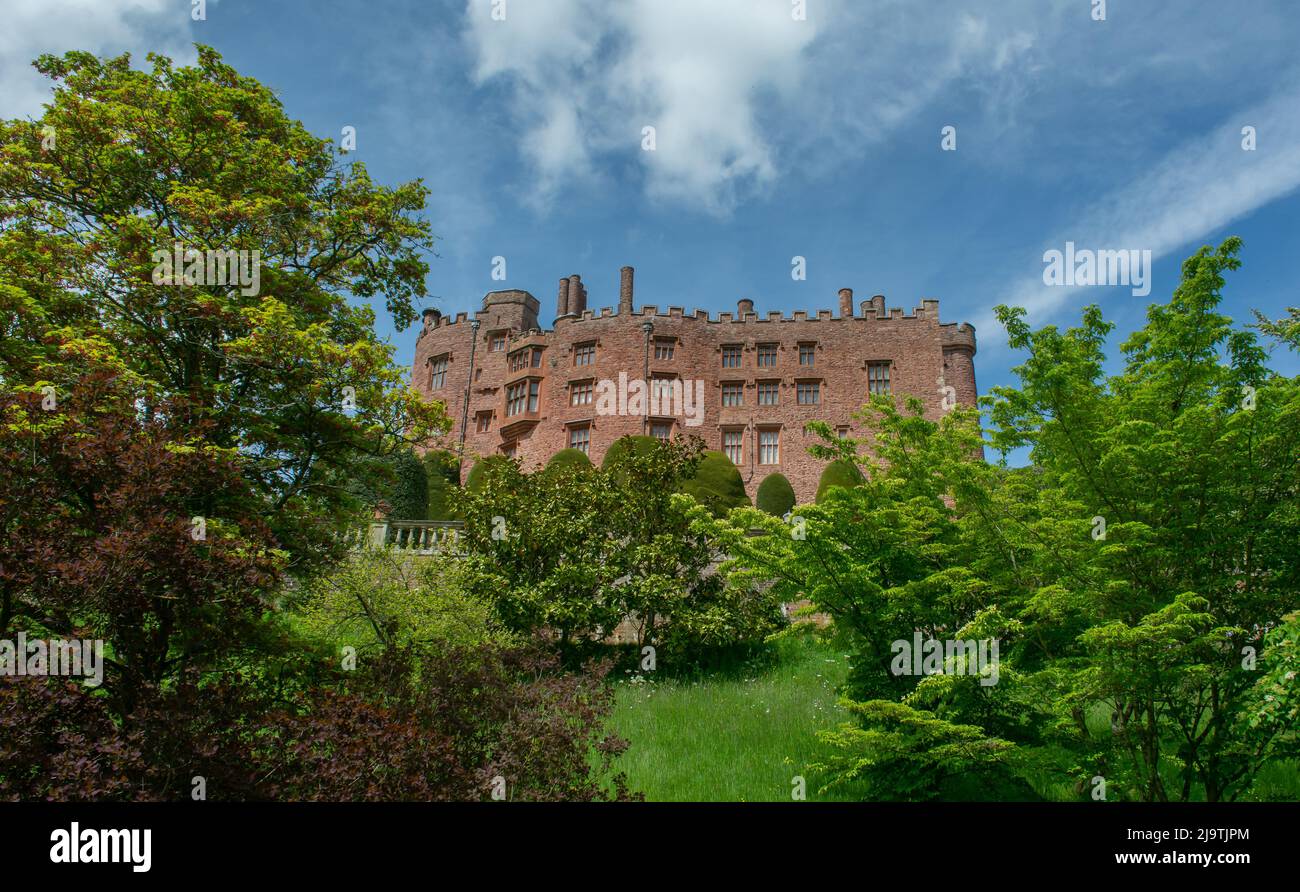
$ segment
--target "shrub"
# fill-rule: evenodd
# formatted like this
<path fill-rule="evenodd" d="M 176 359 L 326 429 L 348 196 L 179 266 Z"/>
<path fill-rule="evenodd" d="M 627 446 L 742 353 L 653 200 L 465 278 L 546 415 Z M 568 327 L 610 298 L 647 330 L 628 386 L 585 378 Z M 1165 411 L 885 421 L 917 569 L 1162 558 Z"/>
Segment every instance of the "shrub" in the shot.
<path fill-rule="evenodd" d="M 394 454 L 389 463 L 393 474 L 392 484 L 385 500 L 389 504 L 392 518 L 396 520 L 425 520 L 428 509 L 428 486 L 425 465 L 411 449 L 404 449 Z"/>
<path fill-rule="evenodd" d="M 629 435 L 616 440 L 608 449 L 603 459 L 601 467 L 608 470 L 620 462 L 630 453 L 639 457 L 643 457 L 652 453 L 660 442 L 656 438 L 646 435 Z"/>
<path fill-rule="evenodd" d="M 587 454 L 575 448 L 566 448 L 556 453 L 547 463 L 546 470 L 555 470 L 559 471 L 572 470 L 579 471 L 591 469 L 593 465 Z"/>
<path fill-rule="evenodd" d="M 460 459 L 454 453 L 440 450 L 432 450 L 426 453 L 423 460 L 427 479 L 427 520 L 444 521 L 456 519 L 454 508 L 452 504 L 453 492 L 460 485 Z"/>
<path fill-rule="evenodd" d="M 783 474 L 773 473 L 764 478 L 758 488 L 756 495 L 756 507 L 774 516 L 783 517 L 796 505 L 796 498 L 792 486 L 789 481 Z"/>
<path fill-rule="evenodd" d="M 745 492 L 743 479 L 737 467 L 725 454 L 715 451 L 705 451 L 693 477 L 684 481 L 679 487 L 680 491 L 692 496 L 716 516 L 723 516 L 734 507 L 751 504 Z"/>
<path fill-rule="evenodd" d="M 851 488 L 861 484 L 864 479 L 860 470 L 855 464 L 843 459 L 837 459 L 829 464 L 822 473 L 816 495 L 816 501 L 821 502 L 832 487 Z"/>

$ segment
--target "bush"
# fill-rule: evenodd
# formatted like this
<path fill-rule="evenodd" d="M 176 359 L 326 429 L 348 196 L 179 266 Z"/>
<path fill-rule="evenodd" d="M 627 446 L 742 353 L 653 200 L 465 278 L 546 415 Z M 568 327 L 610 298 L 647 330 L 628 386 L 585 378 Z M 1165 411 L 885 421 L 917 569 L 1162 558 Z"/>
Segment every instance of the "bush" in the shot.
<path fill-rule="evenodd" d="M 476 492 L 482 487 L 486 473 L 491 467 L 513 464 L 513 460 L 501 455 L 496 455 L 483 458 L 476 462 L 467 475 L 463 487 L 465 491 Z"/>
<path fill-rule="evenodd" d="M 353 646 L 360 655 L 394 647 L 441 645 L 463 647 L 494 641 L 509 643 L 512 639 L 493 622 L 490 604 L 468 593 L 463 562 L 451 556 L 430 556 L 413 559 L 386 548 L 363 551 L 330 572 L 305 582 L 297 603 L 296 626 L 305 637 L 328 651 Z"/>
<path fill-rule="evenodd" d="M 559 673 L 555 660 L 523 647 L 480 646 L 390 650 L 323 685 L 293 693 L 237 675 L 202 685 L 193 674 L 167 690 L 149 689 L 134 710 L 117 721 L 109 712 L 107 700 L 63 680 L 0 677 L 0 799 L 66 801 L 189 801 L 192 775 L 203 775 L 209 800 L 374 801 L 487 800 L 497 778 L 503 779 L 508 800 L 583 801 L 635 798 L 611 765 L 627 744 L 602 730 L 612 707 L 613 690 L 604 683 L 605 666 L 593 666 L 583 675 Z"/>
<path fill-rule="evenodd" d="M 756 495 L 756 507 L 774 516 L 783 517 L 792 510 L 796 503 L 795 493 L 789 481 L 783 474 L 773 473 L 764 478 L 758 488 Z"/>
<path fill-rule="evenodd" d="M 460 485 L 460 459 L 454 453 L 438 450 L 432 450 L 426 453 L 423 460 L 427 479 L 427 519 L 437 521 L 457 520 L 452 502 L 453 492 Z"/>
<path fill-rule="evenodd" d="M 566 448 L 556 453 L 549 461 L 546 466 L 547 471 L 555 470 L 560 471 L 571 470 L 579 471 L 591 469 L 593 465 L 587 454 L 575 448 Z"/>
<path fill-rule="evenodd" d="M 851 488 L 862 483 L 864 478 L 859 468 L 854 464 L 846 460 L 839 459 L 830 463 L 824 470 L 821 476 L 815 500 L 820 503 L 832 487 L 837 487 Z"/>
<path fill-rule="evenodd" d="M 612 468 L 630 453 L 638 457 L 644 457 L 652 453 L 659 443 L 656 438 L 645 435 L 630 435 L 618 439 L 610 446 L 605 455 L 601 466 L 604 470 Z"/>
<path fill-rule="evenodd" d="M 678 490 L 693 497 L 717 517 L 723 516 L 733 508 L 751 504 L 745 492 L 743 479 L 737 467 L 725 454 L 715 451 L 705 451 L 693 477 L 682 482 Z"/>
<path fill-rule="evenodd" d="M 390 516 L 396 520 L 425 520 L 428 508 L 428 490 L 427 477 L 424 463 L 408 448 L 394 454 L 390 461 L 393 478 L 392 487 L 386 500 L 390 506 Z"/>

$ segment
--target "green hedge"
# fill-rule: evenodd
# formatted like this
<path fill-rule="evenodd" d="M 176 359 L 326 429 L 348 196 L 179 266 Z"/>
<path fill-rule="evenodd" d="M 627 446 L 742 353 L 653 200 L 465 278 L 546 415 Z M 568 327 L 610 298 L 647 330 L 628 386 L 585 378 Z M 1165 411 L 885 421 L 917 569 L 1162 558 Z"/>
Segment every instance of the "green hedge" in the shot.
<path fill-rule="evenodd" d="M 565 470 L 570 469 L 585 470 L 593 468 L 592 462 L 587 454 L 577 448 L 566 448 L 556 453 L 548 462 L 546 466 L 546 470 Z"/>
<path fill-rule="evenodd" d="M 608 449 L 603 459 L 601 467 L 606 470 L 631 450 L 635 455 L 647 455 L 659 444 L 657 439 L 647 435 L 629 435 L 616 440 Z"/>
<path fill-rule="evenodd" d="M 679 490 L 692 496 L 711 511 L 716 516 L 722 516 L 732 509 L 741 505 L 749 505 L 750 501 L 745 492 L 743 479 L 737 467 L 725 454 L 715 451 L 705 451 L 694 476 L 682 483 Z"/>
<path fill-rule="evenodd" d="M 849 488 L 859 485 L 865 480 L 856 464 L 841 459 L 831 462 L 824 470 L 821 476 L 816 496 L 816 501 L 821 502 L 829 490 L 835 486 Z"/>
<path fill-rule="evenodd" d="M 756 504 L 758 508 L 772 515 L 783 518 L 796 504 L 796 499 L 794 491 L 790 482 L 783 474 L 773 473 L 764 478 L 758 488 L 756 495 Z"/>

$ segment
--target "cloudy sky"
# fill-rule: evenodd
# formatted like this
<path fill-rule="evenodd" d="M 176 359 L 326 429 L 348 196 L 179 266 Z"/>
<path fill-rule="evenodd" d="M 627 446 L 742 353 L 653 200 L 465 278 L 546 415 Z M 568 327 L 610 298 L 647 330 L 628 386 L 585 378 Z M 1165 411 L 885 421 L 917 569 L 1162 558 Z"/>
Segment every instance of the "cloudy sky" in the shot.
<path fill-rule="evenodd" d="M 428 282 L 444 313 L 470 309 L 501 283 L 491 279 L 493 257 L 507 258 L 507 284 L 538 295 L 549 323 L 559 276 L 582 273 L 593 306 L 616 305 L 618 267 L 636 265 L 638 303 L 732 310 L 738 297 L 754 298 L 758 311 L 833 308 L 840 286 L 908 308 L 938 297 L 943 318 L 977 325 L 979 389 L 1008 381 L 1016 359 L 990 312 L 998 302 L 1025 304 L 1036 322 L 1069 324 L 1086 303 L 1099 302 L 1124 334 L 1141 323 L 1147 300 L 1168 299 L 1185 255 L 1234 233 L 1245 238 L 1244 268 L 1229 279 L 1227 311 L 1243 319 L 1254 308 L 1276 316 L 1298 302 L 1294 259 L 1300 255 L 1300 14 L 1294 0 L 1238 0 L 1230 5 L 1108 0 L 1104 22 L 1092 19 L 1095 0 L 810 0 L 800 21 L 793 0 L 505 0 L 505 21 L 493 20 L 493 0 L 280 0 L 207 0 L 205 20 L 193 20 L 191 0 L 7 0 L 0 40 L 0 115 L 35 115 L 47 89 L 28 63 L 38 53 L 80 48 L 103 54 L 155 50 L 186 59 L 195 41 L 215 46 L 232 65 L 274 88 L 291 114 L 325 137 L 356 127 L 358 157 L 386 182 L 422 178 L 432 190 L 427 214 L 441 240 Z M 1084 248 L 1151 250 L 1155 260 L 1151 298 L 1134 297 L 1130 288 L 1043 288 L 1043 252 L 1070 241 Z M 383 320 L 404 361 L 413 353 L 413 332 L 396 332 Z M 794 256 L 807 257 L 806 282 L 790 277 Z M 955 127 L 956 151 L 941 149 L 943 128 Z M 1243 127 L 1255 128 L 1256 150 L 1243 150 Z M 644 150 L 645 127 L 655 127 L 655 151 Z M 1294 357 L 1281 357 L 1279 367 L 1300 372 Z"/>

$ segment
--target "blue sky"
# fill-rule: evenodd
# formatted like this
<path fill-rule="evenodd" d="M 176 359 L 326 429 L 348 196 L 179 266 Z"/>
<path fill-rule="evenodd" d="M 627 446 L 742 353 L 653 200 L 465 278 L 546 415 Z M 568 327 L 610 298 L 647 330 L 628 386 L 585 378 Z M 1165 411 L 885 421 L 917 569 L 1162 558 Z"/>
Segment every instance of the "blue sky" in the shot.
<path fill-rule="evenodd" d="M 637 303 L 732 311 L 738 298 L 754 298 L 758 311 L 833 308 L 840 286 L 908 308 L 938 297 L 944 320 L 973 322 L 979 331 L 979 390 L 1010 381 L 1016 358 L 990 314 L 996 303 L 1026 304 L 1035 323 L 1069 324 L 1086 303 L 1099 302 L 1123 336 L 1140 324 L 1148 301 L 1168 299 L 1185 255 L 1234 233 L 1244 238 L 1243 269 L 1228 280 L 1226 310 L 1243 319 L 1255 308 L 1277 317 L 1297 302 L 1294 258 L 1300 255 L 1300 13 L 1293 0 L 1240 0 L 1230 5 L 1109 0 L 1104 21 L 1092 20 L 1093 0 L 806 0 L 807 20 L 795 21 L 792 0 L 506 0 L 505 22 L 491 19 L 493 0 L 442 0 L 369 2 L 208 0 L 205 21 L 191 18 L 191 0 L 7 0 L 7 34 L 0 38 L 0 115 L 36 114 L 45 88 L 27 65 L 38 52 L 83 48 L 103 54 L 154 49 L 186 59 L 194 41 L 213 45 L 235 67 L 276 89 L 288 112 L 323 137 L 356 127 L 358 157 L 383 182 L 423 178 L 431 191 L 427 215 L 441 240 L 427 282 L 444 313 L 473 309 L 486 291 L 509 286 L 534 292 L 549 323 L 559 276 L 582 273 L 593 306 L 616 305 L 619 266 L 637 267 Z M 1042 253 L 1070 241 L 1088 248 L 1152 250 L 1155 260 L 1151 298 L 1134 297 L 1129 288 L 1044 288 Z M 379 305 L 380 327 L 409 361 L 415 332 L 395 332 Z M 791 257 L 807 257 L 807 281 L 791 280 Z M 491 280 L 492 257 L 507 258 L 507 282 Z M 956 127 L 957 151 L 940 150 L 943 127 Z M 656 151 L 642 150 L 644 126 L 656 127 Z M 1244 126 L 1256 128 L 1257 150 L 1242 150 Z M 1279 369 L 1300 373 L 1295 355 L 1278 355 Z"/>

